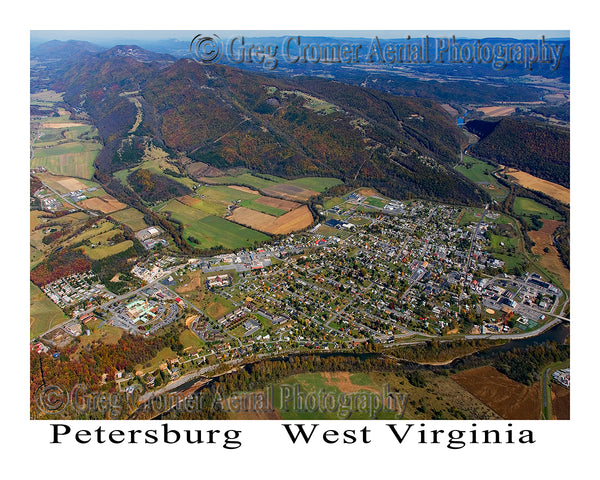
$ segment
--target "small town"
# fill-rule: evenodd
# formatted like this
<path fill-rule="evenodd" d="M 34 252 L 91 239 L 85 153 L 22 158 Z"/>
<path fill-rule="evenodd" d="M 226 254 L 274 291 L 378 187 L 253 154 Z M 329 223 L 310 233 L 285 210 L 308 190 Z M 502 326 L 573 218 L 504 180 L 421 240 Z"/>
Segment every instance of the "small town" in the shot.
<path fill-rule="evenodd" d="M 567 304 L 563 291 L 534 272 L 508 272 L 500 257 L 490 252 L 490 240 L 501 214 L 486 208 L 465 221 L 461 208 L 422 201 L 381 203 L 365 210 L 365 198 L 352 192 L 338 205 L 321 213 L 323 220 L 308 231 L 296 233 L 256 249 L 199 258 L 192 258 L 156 253 L 130 267 L 138 286 L 118 296 L 110 291 L 110 285 L 99 285 L 91 272 L 62 278 L 43 288 L 47 296 L 72 315 L 72 319 L 31 341 L 37 350 L 67 344 L 73 338 L 90 333 L 89 322 L 96 319 L 96 329 L 106 324 L 136 335 L 149 336 L 174 323 L 183 323 L 194 339 L 181 354 L 162 365 L 180 364 L 191 369 L 254 355 L 307 350 L 330 351 L 353 348 L 365 343 L 396 344 L 416 339 L 441 338 L 451 335 L 464 338 L 522 338 L 533 336 L 560 321 Z M 142 243 L 157 239 L 161 235 L 158 227 L 149 227 L 135 234 Z"/>

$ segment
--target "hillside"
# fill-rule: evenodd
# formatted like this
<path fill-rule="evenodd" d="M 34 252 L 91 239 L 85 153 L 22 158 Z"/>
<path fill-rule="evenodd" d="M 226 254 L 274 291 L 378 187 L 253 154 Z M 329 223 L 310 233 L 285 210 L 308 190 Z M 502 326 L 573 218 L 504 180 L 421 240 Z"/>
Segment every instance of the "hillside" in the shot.
<path fill-rule="evenodd" d="M 65 101 L 74 109 L 82 109 L 92 117 L 103 139 L 104 148 L 95 162 L 101 174 L 110 174 L 122 167 L 122 163 L 114 161 L 126 137 L 132 144 L 151 141 L 168 151 L 174 160 L 185 157 L 219 168 L 244 167 L 260 173 L 268 173 L 292 178 L 304 175 L 332 176 L 342 179 L 349 185 L 370 185 L 393 197 L 405 198 L 411 196 L 436 198 L 446 202 L 479 203 L 481 193 L 466 179 L 452 170 L 451 165 L 456 159 L 465 137 L 450 117 L 433 101 L 392 95 L 378 91 L 317 78 L 281 79 L 217 65 L 205 66 L 189 60 L 173 61 L 168 55 L 154 54 L 134 46 L 121 46 L 98 53 L 82 53 L 62 72 L 56 72 L 51 87 L 65 93 Z M 141 121 L 133 136 L 130 130 L 141 112 Z M 127 164 L 136 164 L 133 156 Z"/>
<path fill-rule="evenodd" d="M 568 188 L 570 183 L 570 139 L 568 130 L 541 124 L 528 119 L 504 118 L 498 121 L 472 120 L 465 125 L 472 132 L 482 137 L 481 141 L 471 147 L 471 152 L 477 156 L 505 166 L 516 168 L 541 178 L 564 186 Z"/>

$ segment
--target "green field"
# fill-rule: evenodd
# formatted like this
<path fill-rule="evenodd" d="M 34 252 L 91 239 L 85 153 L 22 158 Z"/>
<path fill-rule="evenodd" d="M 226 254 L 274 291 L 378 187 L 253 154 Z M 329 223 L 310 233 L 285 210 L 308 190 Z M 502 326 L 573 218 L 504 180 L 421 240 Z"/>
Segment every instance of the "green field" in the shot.
<path fill-rule="evenodd" d="M 475 183 L 486 184 L 484 183 L 490 184 L 493 188 L 488 186 L 482 185 L 491 196 L 497 199 L 502 199 L 506 197 L 507 192 L 499 183 L 495 177 L 491 173 L 497 168 L 485 162 L 466 155 L 463 158 L 463 162 L 455 167 L 455 169 Z"/>
<path fill-rule="evenodd" d="M 243 200 L 240 205 L 244 207 L 264 213 L 270 215 L 276 216 L 278 217 L 288 212 L 285 211 L 278 208 L 266 205 L 259 203 L 255 200 Z"/>
<path fill-rule="evenodd" d="M 93 162 L 102 146 L 98 140 L 98 131 L 91 125 L 73 126 L 66 126 L 59 128 L 43 128 L 40 133 L 40 138 L 34 145 L 34 157 L 31 161 L 31 167 L 43 166 L 50 172 L 58 175 L 71 176 L 90 180 L 94 172 Z M 50 117 L 43 120 L 47 123 L 51 123 L 57 117 Z M 62 120 L 68 122 L 68 118 Z"/>
<path fill-rule="evenodd" d="M 371 418 L 366 403 L 355 402 L 356 411 L 347 416 L 345 410 L 335 407 L 330 409 L 324 408 L 306 408 L 307 406 L 298 405 L 294 406 L 293 401 L 286 401 L 286 397 L 291 398 L 290 392 L 297 392 L 298 386 L 302 395 L 306 396 L 311 393 L 319 399 L 319 393 L 323 392 L 337 398 L 340 394 L 344 393 L 350 398 L 355 397 L 360 398 L 357 394 L 381 395 L 381 386 L 375 384 L 371 377 L 366 373 L 353 374 L 349 376 L 349 382 L 353 392 L 344 392 L 347 383 L 344 371 L 340 377 L 333 373 L 329 378 L 323 373 L 308 373 L 295 375 L 287 378 L 281 383 L 273 386 L 273 406 L 284 420 L 338 420 L 348 418 L 354 420 L 365 420 Z M 397 419 L 395 412 L 381 412 L 375 418 L 380 419 Z M 352 405 L 350 402 L 345 405 Z M 342 386 L 343 381 L 346 385 Z M 342 388 L 335 385 L 339 384 Z"/>
<path fill-rule="evenodd" d="M 83 247 L 83 253 L 93 260 L 97 260 L 111 256 L 122 252 L 133 246 L 133 242 L 130 240 L 127 240 L 111 246 L 106 245 L 102 245 L 94 247 L 93 248 L 88 246 Z"/>
<path fill-rule="evenodd" d="M 285 183 L 294 185 L 321 193 L 334 186 L 344 184 L 341 180 L 335 178 L 325 177 L 305 177 L 285 182 Z"/>
<path fill-rule="evenodd" d="M 164 347 L 166 348 L 161 349 L 153 359 L 143 365 L 141 364 L 136 365 L 135 369 L 136 371 L 140 370 L 146 373 L 153 372 L 163 363 L 168 359 L 173 359 L 177 357 L 176 353 L 172 351 L 169 347 Z"/>
<path fill-rule="evenodd" d="M 191 235 L 198 240 L 199 244 L 189 243 L 198 248 L 209 248 L 219 246 L 230 249 L 234 249 L 250 247 L 257 243 L 267 241 L 270 239 L 267 235 L 228 221 L 220 217 L 211 215 L 194 222 L 184 229 L 184 239 Z"/>
<path fill-rule="evenodd" d="M 514 203 L 513 209 L 516 215 L 527 216 L 538 215 L 540 218 L 552 220 L 561 220 L 562 218 L 560 214 L 550 208 L 535 201 L 535 200 L 523 197 L 516 197 Z"/>
<path fill-rule="evenodd" d="M 205 346 L 205 342 L 201 340 L 193 333 L 189 329 L 185 329 L 180 335 L 179 339 L 183 347 L 184 351 L 187 349 L 196 350 L 201 347 Z"/>
<path fill-rule="evenodd" d="M 213 200 L 221 202 L 228 205 L 237 200 L 250 200 L 258 198 L 259 194 L 245 192 L 226 186 L 222 186 L 212 186 L 208 187 L 204 186 L 200 187 L 196 190 L 196 195 L 203 195 Z"/>
<path fill-rule="evenodd" d="M 205 217 L 209 215 L 202 210 L 188 206 L 173 198 L 157 210 L 159 213 L 170 213 L 173 218 L 178 221 L 181 222 L 184 227 L 188 227 Z"/>
<path fill-rule="evenodd" d="M 36 337 L 42 334 L 53 326 L 57 325 L 69 319 L 57 305 L 48 298 L 37 286 L 30 282 L 30 338 Z"/>
<path fill-rule="evenodd" d="M 119 222 L 124 224 L 130 227 L 134 231 L 142 230 L 148 226 L 144 220 L 144 215 L 139 211 L 134 208 L 127 208 L 110 214 L 110 216 Z"/>
<path fill-rule="evenodd" d="M 365 200 L 367 204 L 377 207 L 382 208 L 386 205 L 386 201 L 379 198 L 374 197 L 370 197 Z"/>
<path fill-rule="evenodd" d="M 248 186 L 252 188 L 259 189 L 266 188 L 286 181 L 282 178 L 277 181 L 269 180 L 255 176 L 249 173 L 244 173 L 239 175 L 231 176 L 212 177 L 202 179 L 207 183 L 221 185 L 234 184 Z M 278 177 L 269 176 L 269 178 L 276 178 Z"/>

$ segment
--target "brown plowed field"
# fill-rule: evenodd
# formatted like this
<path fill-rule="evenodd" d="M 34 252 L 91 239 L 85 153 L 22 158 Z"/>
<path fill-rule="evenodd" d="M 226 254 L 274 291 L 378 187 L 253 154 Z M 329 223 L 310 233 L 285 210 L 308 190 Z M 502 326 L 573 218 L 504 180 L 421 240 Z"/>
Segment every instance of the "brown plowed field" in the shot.
<path fill-rule="evenodd" d="M 543 227 L 538 231 L 527 231 L 528 235 L 535 244 L 532 248 L 532 252 L 536 255 L 540 255 L 540 265 L 550 271 L 559 275 L 562 283 L 566 289 L 570 289 L 570 272 L 564 265 L 561 260 L 557 250 L 553 244 L 553 232 L 563 223 L 555 220 L 545 220 L 543 222 Z M 550 252 L 546 253 L 543 251 L 546 246 Z"/>
<path fill-rule="evenodd" d="M 287 234 L 291 232 L 300 230 L 309 226 L 312 222 L 313 218 L 311 213 L 307 206 L 301 206 L 301 207 L 291 211 L 279 217 L 277 217 L 243 207 L 236 208 L 231 216 L 227 217 L 227 219 L 256 230 L 271 234 Z"/>
<path fill-rule="evenodd" d="M 127 207 L 127 205 L 119 201 L 110 195 L 103 195 L 105 196 L 91 198 L 84 200 L 79 204 L 88 209 L 98 210 L 104 213 L 111 213 L 122 209 Z"/>
<path fill-rule="evenodd" d="M 287 184 L 279 184 L 266 188 L 262 190 L 265 195 L 284 198 L 285 199 L 295 201 L 306 201 L 312 197 L 318 195 L 318 192 L 306 189 L 295 185 Z"/>
<path fill-rule="evenodd" d="M 255 200 L 258 203 L 276 208 L 287 211 L 293 210 L 301 206 L 299 203 L 272 197 L 264 197 L 262 196 Z"/>
<path fill-rule="evenodd" d="M 465 371 L 451 376 L 452 379 L 505 419 L 509 420 L 532 419 L 539 419 L 541 411 L 541 388 L 539 382 L 529 387 L 512 380 L 492 367 L 487 366 Z"/>
<path fill-rule="evenodd" d="M 566 420 L 570 419 L 570 390 L 561 386 L 557 384 L 553 383 L 551 386 L 552 408 L 553 414 L 555 419 L 562 420 Z"/>

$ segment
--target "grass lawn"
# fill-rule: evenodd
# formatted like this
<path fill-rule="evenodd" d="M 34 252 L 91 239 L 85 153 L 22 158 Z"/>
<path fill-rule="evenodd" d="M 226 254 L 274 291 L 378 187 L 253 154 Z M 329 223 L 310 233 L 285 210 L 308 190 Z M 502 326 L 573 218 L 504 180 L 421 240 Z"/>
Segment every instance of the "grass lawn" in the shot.
<path fill-rule="evenodd" d="M 463 163 L 456 166 L 455 169 L 475 183 L 483 184 L 486 183 L 490 184 L 493 188 L 486 187 L 485 185 L 482 185 L 491 196 L 497 199 L 502 199 L 506 197 L 507 191 L 501 186 L 497 180 L 491 173 L 496 167 L 483 161 L 474 158 L 466 155 L 463 158 Z"/>
<path fill-rule="evenodd" d="M 323 204 L 324 208 L 327 209 L 331 208 L 345 202 L 345 199 L 341 197 L 332 197 L 332 198 L 325 200 Z"/>
<path fill-rule="evenodd" d="M 216 320 L 229 313 L 235 310 L 235 305 L 227 299 L 218 295 L 213 295 L 207 303 L 204 311 L 211 319 Z"/>
<path fill-rule="evenodd" d="M 179 338 L 180 341 L 183 346 L 184 350 L 191 349 L 186 353 L 191 353 L 191 351 L 195 351 L 204 346 L 205 342 L 201 340 L 193 333 L 189 329 L 185 329 L 181 334 Z"/>
<path fill-rule="evenodd" d="M 40 288 L 30 282 L 30 338 L 37 337 L 52 327 L 69 319 L 59 307 L 46 296 Z"/>

